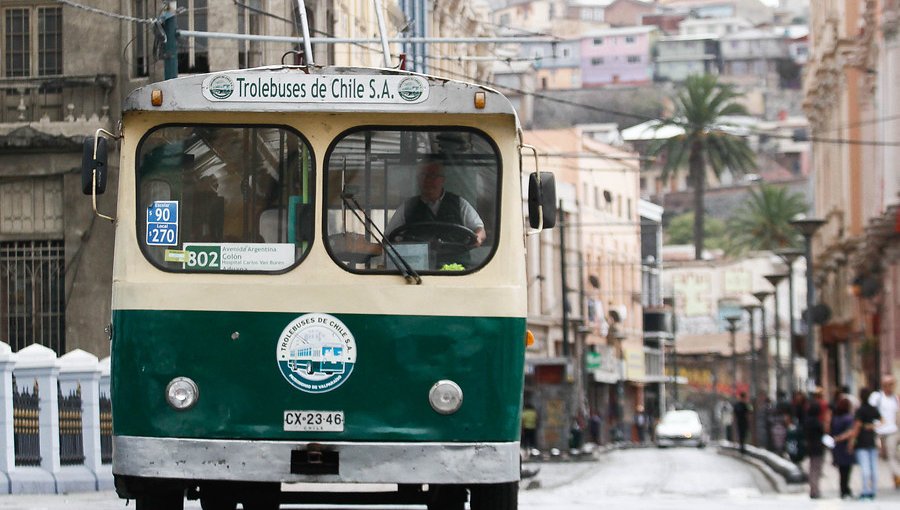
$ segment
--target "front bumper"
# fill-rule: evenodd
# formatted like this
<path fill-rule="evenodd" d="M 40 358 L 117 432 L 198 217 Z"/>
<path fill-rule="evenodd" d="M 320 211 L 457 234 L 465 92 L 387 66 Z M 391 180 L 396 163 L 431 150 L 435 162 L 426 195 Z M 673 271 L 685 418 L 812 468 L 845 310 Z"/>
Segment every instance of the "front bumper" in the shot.
<path fill-rule="evenodd" d="M 658 437 L 655 443 L 659 446 L 672 446 L 683 445 L 700 446 L 705 444 L 704 440 L 700 437 L 696 437 L 686 438 L 682 436 L 674 436 L 672 437 Z"/>
<path fill-rule="evenodd" d="M 113 474 L 121 476 L 194 480 L 249 481 L 260 482 L 323 482 L 423 484 L 501 483 L 519 480 L 519 443 L 374 443 L 220 440 L 114 436 Z M 339 474 L 292 474 L 291 456 L 295 450 L 338 452 Z"/>

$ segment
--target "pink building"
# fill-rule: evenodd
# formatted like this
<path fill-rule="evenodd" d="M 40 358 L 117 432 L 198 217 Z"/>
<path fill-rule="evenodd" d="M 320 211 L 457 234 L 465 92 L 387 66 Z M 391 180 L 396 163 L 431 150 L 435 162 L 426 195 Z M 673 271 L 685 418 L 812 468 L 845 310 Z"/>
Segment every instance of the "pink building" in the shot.
<path fill-rule="evenodd" d="M 591 87 L 618 84 L 640 84 L 651 83 L 653 76 L 653 65 L 651 53 L 652 45 L 657 33 L 656 27 L 648 26 L 638 26 L 622 28 L 606 29 L 588 32 L 581 38 L 581 59 L 582 83 L 584 87 Z"/>

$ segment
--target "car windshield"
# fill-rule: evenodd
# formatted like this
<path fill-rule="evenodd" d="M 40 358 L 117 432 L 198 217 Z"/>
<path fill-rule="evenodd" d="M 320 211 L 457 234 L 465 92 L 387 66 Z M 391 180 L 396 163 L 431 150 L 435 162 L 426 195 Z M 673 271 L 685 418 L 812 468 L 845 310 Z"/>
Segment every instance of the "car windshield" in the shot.
<path fill-rule="evenodd" d="M 137 156 L 137 184 L 138 192 L 137 231 L 144 254 L 157 266 L 169 271 L 279 272 L 294 266 L 309 249 L 312 239 L 312 159 L 309 146 L 297 133 L 287 128 L 262 126 L 193 125 L 189 126 L 163 126 L 148 133 L 140 143 Z"/>
<path fill-rule="evenodd" d="M 692 413 L 678 412 L 670 412 L 665 415 L 663 419 L 663 423 L 670 425 L 693 424 L 699 421 L 696 415 Z"/>
<path fill-rule="evenodd" d="M 416 272 L 447 275 L 460 274 L 479 268 L 488 260 L 498 238 L 499 155 L 495 147 L 483 133 L 463 128 L 405 129 L 382 129 L 353 130 L 338 138 L 325 160 L 326 240 L 331 256 L 349 270 L 356 272 L 398 272 L 398 266 L 405 263 Z M 383 236 L 389 240 L 387 247 L 382 241 Z"/>

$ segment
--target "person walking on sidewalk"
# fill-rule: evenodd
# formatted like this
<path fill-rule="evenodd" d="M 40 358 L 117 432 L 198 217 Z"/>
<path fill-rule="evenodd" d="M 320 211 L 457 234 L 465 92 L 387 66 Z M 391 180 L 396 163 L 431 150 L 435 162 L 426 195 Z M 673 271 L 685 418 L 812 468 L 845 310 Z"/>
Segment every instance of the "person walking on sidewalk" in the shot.
<path fill-rule="evenodd" d="M 734 406 L 734 415 L 737 432 L 737 439 L 739 443 L 741 454 L 745 453 L 745 446 L 750 420 L 750 415 L 752 411 L 752 407 L 748 400 L 748 396 L 746 392 L 739 393 L 739 399 Z"/>
<path fill-rule="evenodd" d="M 854 460 L 850 447 L 850 441 L 852 440 L 854 419 L 852 412 L 852 402 L 847 398 L 839 397 L 835 406 L 831 426 L 831 432 L 835 441 L 835 445 L 832 451 L 833 463 L 839 471 L 840 483 L 840 493 L 841 499 L 853 497 L 849 487 L 850 476 Z"/>
<path fill-rule="evenodd" d="M 856 457 L 862 476 L 862 491 L 860 495 L 860 499 L 874 499 L 877 486 L 877 459 L 876 436 L 875 430 L 876 424 L 881 418 L 878 409 L 871 405 L 869 399 L 872 392 L 867 388 L 863 388 L 860 392 L 861 407 L 856 411 L 854 419 L 853 438 L 851 445 L 851 451 L 855 451 Z"/>
<path fill-rule="evenodd" d="M 825 433 L 825 428 L 821 420 L 822 411 L 821 406 L 815 405 L 811 405 L 808 410 L 803 427 L 803 432 L 806 445 L 806 450 L 809 457 L 809 470 L 808 477 L 810 489 L 810 499 L 816 499 L 820 498 L 820 490 L 819 486 L 824 463 L 825 447 L 822 442 L 822 438 Z"/>
<path fill-rule="evenodd" d="M 892 473 L 895 488 L 900 488 L 900 462 L 897 457 L 898 438 L 900 434 L 898 430 L 898 413 L 900 413 L 900 401 L 895 391 L 895 379 L 890 375 L 886 375 L 882 380 L 881 391 L 873 392 L 869 398 L 869 403 L 878 410 L 881 416 L 881 421 L 875 430 L 880 439 L 886 454 L 885 458 Z"/>

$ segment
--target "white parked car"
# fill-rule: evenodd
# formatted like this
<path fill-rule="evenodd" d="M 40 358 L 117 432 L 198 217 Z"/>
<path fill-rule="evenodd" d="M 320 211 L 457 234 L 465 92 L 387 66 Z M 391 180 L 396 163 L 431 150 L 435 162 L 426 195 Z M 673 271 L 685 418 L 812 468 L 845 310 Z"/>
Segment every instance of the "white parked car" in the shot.
<path fill-rule="evenodd" d="M 708 441 L 708 437 L 697 412 L 690 410 L 674 410 L 666 413 L 656 427 L 656 442 L 659 447 L 687 444 L 699 447 L 705 447 Z"/>

